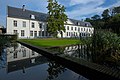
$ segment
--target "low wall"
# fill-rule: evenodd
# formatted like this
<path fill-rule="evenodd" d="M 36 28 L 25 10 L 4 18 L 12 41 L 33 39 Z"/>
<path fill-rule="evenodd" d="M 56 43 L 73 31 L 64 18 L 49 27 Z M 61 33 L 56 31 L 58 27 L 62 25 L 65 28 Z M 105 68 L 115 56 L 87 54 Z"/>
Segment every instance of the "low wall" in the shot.
<path fill-rule="evenodd" d="M 16 41 L 19 43 L 37 52 L 50 59 L 55 61 L 60 64 L 68 68 L 69 69 L 70 69 L 79 74 L 82 75 L 87 78 L 93 80 L 120 80 L 120 71 L 112 69 L 109 68 L 104 66 L 93 63 L 88 62 L 81 59 L 82 60 L 77 61 L 68 57 L 57 55 L 58 52 L 54 52 L 54 53 L 47 50 L 46 49 L 35 46 L 22 42 Z"/>

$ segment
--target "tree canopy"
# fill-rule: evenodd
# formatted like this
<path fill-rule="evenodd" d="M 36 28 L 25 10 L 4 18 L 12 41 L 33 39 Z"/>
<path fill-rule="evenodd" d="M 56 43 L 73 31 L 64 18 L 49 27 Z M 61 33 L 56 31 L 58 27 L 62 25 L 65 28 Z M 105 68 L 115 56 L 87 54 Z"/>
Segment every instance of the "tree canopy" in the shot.
<path fill-rule="evenodd" d="M 48 16 L 47 20 L 48 22 L 47 29 L 48 33 L 49 33 L 55 37 L 56 37 L 58 32 L 63 31 L 65 32 L 65 29 L 64 24 L 67 20 L 67 15 L 65 13 L 65 7 L 63 5 L 59 4 L 58 3 L 56 0 L 48 0 L 48 7 L 47 5 L 48 11 Z"/>
<path fill-rule="evenodd" d="M 112 32 L 117 33 L 119 36 L 120 34 L 120 6 L 116 7 L 115 7 L 108 9 L 104 10 L 102 14 L 100 15 L 94 15 L 94 16 L 90 18 L 86 18 L 85 22 L 86 21 L 92 22 L 90 23 L 92 24 L 94 28 L 101 29 L 105 29 L 112 30 Z"/>

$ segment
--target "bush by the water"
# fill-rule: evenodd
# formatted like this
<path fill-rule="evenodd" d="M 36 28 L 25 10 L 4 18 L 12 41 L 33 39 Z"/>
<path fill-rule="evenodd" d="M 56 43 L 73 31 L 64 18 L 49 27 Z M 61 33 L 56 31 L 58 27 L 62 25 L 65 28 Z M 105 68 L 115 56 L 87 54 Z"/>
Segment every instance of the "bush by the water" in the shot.
<path fill-rule="evenodd" d="M 91 52 L 95 55 L 96 55 L 97 59 L 97 61 L 105 60 L 109 58 L 116 60 L 120 60 L 120 37 L 118 37 L 118 35 L 109 31 L 105 31 L 97 30 L 97 32 L 96 30 L 91 38 L 82 39 L 83 44 L 90 45 L 87 47 L 89 47 Z"/>

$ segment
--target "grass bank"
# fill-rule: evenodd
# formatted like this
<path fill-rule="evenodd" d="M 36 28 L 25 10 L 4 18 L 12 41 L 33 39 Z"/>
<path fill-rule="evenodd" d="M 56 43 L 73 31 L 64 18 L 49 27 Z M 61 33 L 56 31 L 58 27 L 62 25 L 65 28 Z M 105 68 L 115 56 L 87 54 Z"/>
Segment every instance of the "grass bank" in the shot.
<path fill-rule="evenodd" d="M 78 39 L 58 39 L 52 38 L 48 38 L 46 39 L 20 39 L 19 41 L 25 42 L 31 44 L 35 46 L 45 47 L 49 47 L 60 46 L 64 46 L 68 45 L 79 44 L 80 42 L 80 40 Z"/>

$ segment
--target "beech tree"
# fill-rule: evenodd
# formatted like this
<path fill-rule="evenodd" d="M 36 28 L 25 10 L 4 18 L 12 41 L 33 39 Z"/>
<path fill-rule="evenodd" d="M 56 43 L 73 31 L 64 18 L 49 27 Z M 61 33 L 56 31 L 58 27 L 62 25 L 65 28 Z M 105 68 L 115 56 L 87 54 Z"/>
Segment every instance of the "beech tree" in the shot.
<path fill-rule="evenodd" d="M 48 7 L 47 5 L 48 10 L 48 14 L 47 23 L 48 21 L 47 29 L 48 33 L 52 35 L 53 37 L 57 37 L 58 32 L 62 33 L 60 32 L 63 31 L 65 32 L 65 29 L 64 24 L 67 20 L 67 15 L 65 13 L 65 7 L 63 5 L 59 4 L 58 3 L 56 0 L 48 0 Z"/>

